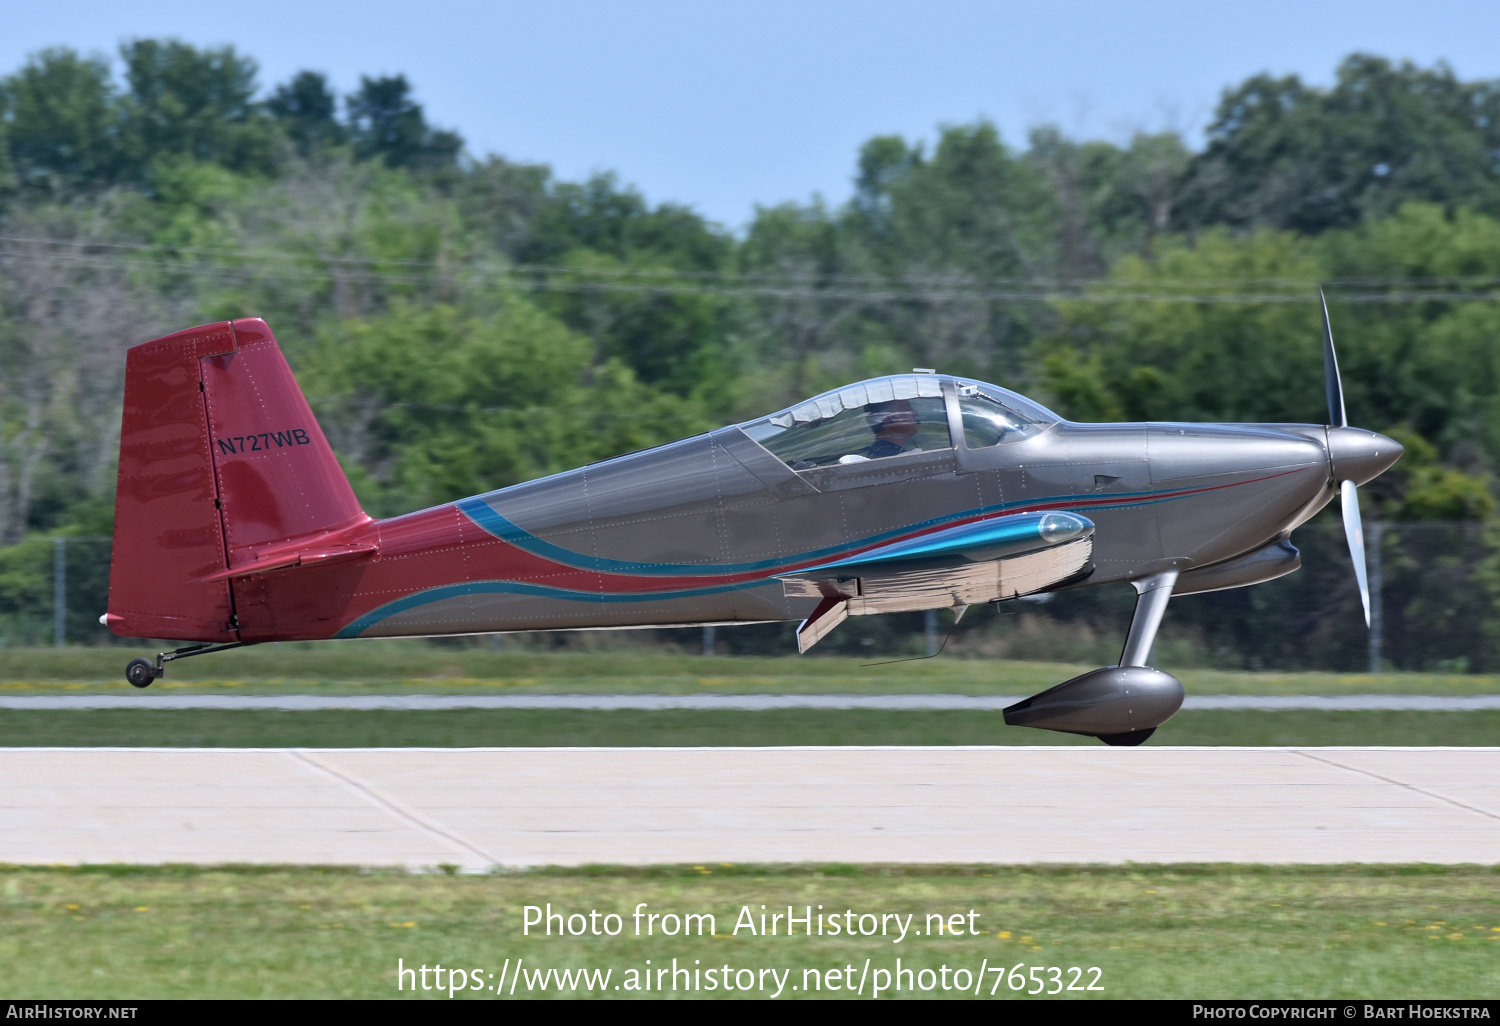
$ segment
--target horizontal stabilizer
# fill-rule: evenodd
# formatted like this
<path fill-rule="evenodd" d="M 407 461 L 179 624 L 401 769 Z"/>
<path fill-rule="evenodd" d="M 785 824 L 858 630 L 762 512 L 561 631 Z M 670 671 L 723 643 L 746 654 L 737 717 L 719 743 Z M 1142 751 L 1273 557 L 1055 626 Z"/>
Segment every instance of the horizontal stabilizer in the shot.
<path fill-rule="evenodd" d="M 372 557 L 378 549 L 373 543 L 356 543 L 354 544 L 315 546 L 289 551 L 261 553 L 259 557 L 238 562 L 229 568 L 204 577 L 202 581 L 216 581 L 308 567 L 326 566 Z"/>

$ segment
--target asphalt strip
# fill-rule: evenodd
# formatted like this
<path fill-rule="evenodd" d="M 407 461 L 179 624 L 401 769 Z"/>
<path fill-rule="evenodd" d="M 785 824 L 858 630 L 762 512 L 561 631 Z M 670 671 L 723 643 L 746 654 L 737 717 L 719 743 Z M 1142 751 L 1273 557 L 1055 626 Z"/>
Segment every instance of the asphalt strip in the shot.
<path fill-rule="evenodd" d="M 0 696 L 0 709 L 26 711 L 140 710 L 347 711 L 437 711 L 478 709 L 523 710 L 763 711 L 778 710 L 998 711 L 1026 696 L 973 696 L 949 694 L 824 695 L 477 695 L 473 696 L 424 694 L 359 696 L 275 695 L 124 695 Z M 1500 710 L 1500 695 L 1444 696 L 1366 694 L 1338 696 L 1276 696 L 1214 695 L 1186 697 L 1184 711 L 1230 710 L 1289 711 L 1420 711 L 1453 712 Z"/>

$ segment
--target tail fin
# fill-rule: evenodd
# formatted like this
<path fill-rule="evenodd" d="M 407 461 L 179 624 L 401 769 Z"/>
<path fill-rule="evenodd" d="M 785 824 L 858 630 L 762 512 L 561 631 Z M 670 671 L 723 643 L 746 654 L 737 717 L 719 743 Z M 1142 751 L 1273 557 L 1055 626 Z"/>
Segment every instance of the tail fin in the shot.
<path fill-rule="evenodd" d="M 118 635 L 201 641 L 239 640 L 231 578 L 239 568 L 252 564 L 264 568 L 292 563 L 301 544 L 329 540 L 329 535 L 369 523 L 267 325 L 254 318 L 197 327 L 133 347 L 128 351 L 107 624 Z"/>

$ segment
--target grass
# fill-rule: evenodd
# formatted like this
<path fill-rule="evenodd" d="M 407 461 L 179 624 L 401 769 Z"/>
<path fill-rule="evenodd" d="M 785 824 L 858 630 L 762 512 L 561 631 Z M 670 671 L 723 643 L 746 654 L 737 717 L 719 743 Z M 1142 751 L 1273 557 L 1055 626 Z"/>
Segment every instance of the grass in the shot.
<path fill-rule="evenodd" d="M 501 652 L 399 641 L 271 644 L 176 662 L 151 691 L 181 694 L 551 694 L 944 693 L 1026 695 L 1086 670 L 1074 665 L 946 658 L 874 665 L 844 657 L 696 657 L 657 649 L 541 653 L 514 646 Z M 1094 740 L 1005 726 L 999 713 L 796 710 L 758 712 L 517 710 L 320 712 L 142 711 L 0 711 L 0 745 L 124 745 L 232 747 L 891 744 L 1097 744 Z M 1184 712 L 1158 731 L 1153 744 L 1258 745 L 1500 745 L 1500 712 L 1223 712 Z M 1385 693 L 1449 695 L 1500 693 L 1500 677 L 1406 674 L 1235 673 L 1187 669 L 1179 673 L 1190 694 L 1340 694 Z M 129 651 L 122 648 L 0 649 L 0 695 L 137 694 L 119 675 Z"/>
<path fill-rule="evenodd" d="M 805 996 L 803 970 L 884 969 L 904 968 L 978 971 L 983 966 L 1100 967 L 1103 992 L 1061 995 L 1124 998 L 1489 998 L 1500 990 L 1500 881 L 1495 869 L 1472 867 L 1257 867 L 1253 866 L 1041 867 L 712 866 L 554 870 L 476 877 L 304 868 L 96 868 L 0 870 L 0 992 L 17 999 L 397 997 L 397 965 L 469 970 L 488 988 L 505 967 L 610 969 L 609 997 L 631 969 L 683 967 L 791 971 L 783 997 Z M 801 937 L 759 936 L 732 931 L 743 905 L 758 919 L 762 903 L 769 911 L 822 906 L 824 913 L 912 914 L 911 927 L 923 930 L 929 914 L 960 915 L 974 936 Z M 549 905 L 554 911 L 621 915 L 624 928 L 618 937 L 522 936 L 523 907 Z M 643 901 L 648 912 L 713 913 L 717 937 L 633 937 L 631 912 Z M 446 990 L 418 992 L 413 997 L 449 999 Z M 987 997 L 998 977 L 986 972 L 981 992 Z M 520 983 L 514 997 L 544 995 Z M 1001 983 L 996 997 L 1024 997 Z M 495 998 L 484 990 L 457 996 Z"/>
<path fill-rule="evenodd" d="M 898 693 L 1031 694 L 1092 667 L 1078 665 L 945 657 L 892 663 L 843 657 L 700 657 L 646 649 L 544 653 L 514 647 L 495 654 L 480 648 L 443 647 L 405 641 L 358 641 L 264 645 L 174 662 L 153 692 L 372 694 L 387 693 L 794 693 Z M 1366 693 L 1465 695 L 1500 693 L 1500 676 L 1423 674 L 1254 673 L 1171 668 L 1192 694 L 1328 695 Z M 150 655 L 151 645 L 136 648 L 0 649 L 0 695 L 67 693 L 135 693 L 123 680 L 123 665 L 134 655 Z"/>
<path fill-rule="evenodd" d="M 699 711 L 460 710 L 454 711 L 325 711 L 279 712 L 202 710 L 160 711 L 155 710 L 27 711 L 0 710 L 0 746 L 322 747 L 653 746 L 1099 744 L 1092 738 L 1006 726 L 999 712 L 843 710 Z M 1411 745 L 1500 746 L 1500 711 L 1456 712 L 1189 711 L 1177 714 L 1147 743 L 1159 745 Z"/>

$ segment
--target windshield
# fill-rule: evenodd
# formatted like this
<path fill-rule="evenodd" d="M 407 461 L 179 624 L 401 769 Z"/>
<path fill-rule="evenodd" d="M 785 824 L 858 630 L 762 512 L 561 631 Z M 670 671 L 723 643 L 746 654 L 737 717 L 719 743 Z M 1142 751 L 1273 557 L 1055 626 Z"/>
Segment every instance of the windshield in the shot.
<path fill-rule="evenodd" d="M 1041 431 L 1047 424 L 1019 408 L 1020 404 L 1007 403 L 991 393 L 999 390 L 982 390 L 978 385 L 959 383 L 958 388 L 958 400 L 963 428 L 965 445 L 970 449 L 979 449 L 1020 440 Z"/>
<path fill-rule="evenodd" d="M 829 392 L 775 415 L 741 426 L 745 432 L 796 471 L 830 465 L 849 465 L 912 453 L 942 450 L 953 446 L 939 378 L 929 375 L 905 375 L 867 381 Z"/>

